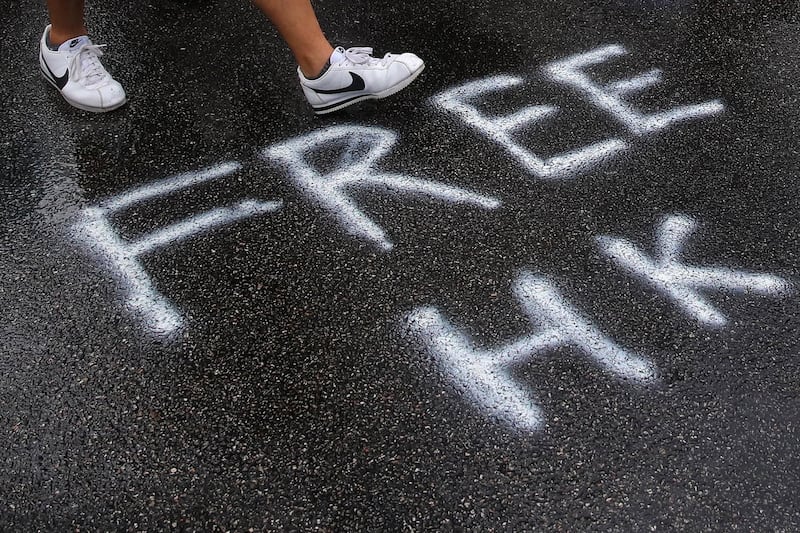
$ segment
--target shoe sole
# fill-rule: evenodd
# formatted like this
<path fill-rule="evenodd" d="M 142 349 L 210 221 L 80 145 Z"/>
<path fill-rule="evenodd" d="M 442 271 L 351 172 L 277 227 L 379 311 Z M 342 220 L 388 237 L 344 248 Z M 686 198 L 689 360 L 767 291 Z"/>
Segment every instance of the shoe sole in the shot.
<path fill-rule="evenodd" d="M 425 67 L 424 63 L 423 65 L 409 76 L 397 84 L 379 93 L 360 95 L 337 103 L 319 107 L 312 107 L 315 114 L 320 115 L 331 113 L 352 105 L 362 101 L 385 98 L 394 94 L 405 88 L 409 85 L 421 74 Z"/>
<path fill-rule="evenodd" d="M 105 107 L 101 108 L 88 106 L 68 100 L 56 83 L 52 80 L 40 65 L 40 71 L 44 79 L 59 92 L 66 102 L 73 107 L 86 111 L 94 113 L 103 113 L 115 110 L 121 107 L 127 103 L 127 98 L 122 100 L 121 102 L 110 107 Z"/>

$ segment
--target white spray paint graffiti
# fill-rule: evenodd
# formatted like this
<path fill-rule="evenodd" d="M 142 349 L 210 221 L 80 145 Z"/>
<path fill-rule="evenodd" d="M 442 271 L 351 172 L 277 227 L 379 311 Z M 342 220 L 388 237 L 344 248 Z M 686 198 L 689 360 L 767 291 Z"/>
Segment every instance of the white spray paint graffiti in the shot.
<path fill-rule="evenodd" d="M 132 242 L 126 242 L 115 232 L 108 217 L 133 205 L 162 197 L 235 172 L 240 169 L 239 163 L 225 163 L 205 170 L 183 174 L 138 188 L 83 211 L 81 220 L 75 227 L 77 237 L 84 242 L 91 251 L 104 259 L 119 276 L 127 307 L 144 320 L 147 329 L 157 335 L 168 335 L 181 328 L 183 320 L 180 314 L 169 301 L 156 290 L 149 276 L 137 258 L 143 255 L 221 226 L 230 224 L 243 219 L 277 210 L 281 207 L 281 202 L 262 202 L 254 200 L 244 200 L 234 205 L 210 210 L 183 221 L 155 231 Z"/>
<path fill-rule="evenodd" d="M 408 317 L 411 331 L 420 337 L 445 374 L 487 413 L 521 430 L 538 431 L 545 425 L 545 416 L 533 394 L 513 379 L 514 368 L 546 353 L 566 348 L 581 353 L 616 378 L 643 385 L 657 382 L 657 371 L 650 361 L 621 347 L 577 311 L 548 279 L 523 271 L 515 282 L 514 293 L 535 330 L 497 348 L 482 349 L 433 307 L 416 308 Z M 382 128 L 352 125 L 327 128 L 268 147 L 261 152 L 261 157 L 284 165 L 299 188 L 332 214 L 346 231 L 389 252 L 394 246 L 384 230 L 362 211 L 350 195 L 380 190 L 491 210 L 500 207 L 500 200 L 460 188 L 378 169 L 379 160 L 389 154 L 397 142 L 397 134 Z M 77 235 L 118 274 L 128 308 L 143 319 L 149 331 L 166 336 L 182 328 L 183 318 L 170 301 L 159 293 L 139 259 L 145 255 L 221 226 L 281 209 L 282 201 L 267 202 L 250 199 L 201 213 L 128 242 L 112 227 L 111 216 L 127 209 L 239 171 L 242 165 L 232 161 L 201 171 L 183 174 L 141 187 L 84 210 L 82 219 L 75 227 Z M 779 277 L 724 268 L 687 266 L 681 262 L 681 253 L 696 224 L 689 217 L 667 216 L 658 232 L 655 260 L 625 239 L 605 236 L 596 238 L 600 247 L 619 267 L 655 286 L 700 322 L 714 326 L 726 323 L 726 317 L 701 297 L 700 292 L 727 290 L 776 296 L 790 293 L 793 286 Z M 525 129 L 554 117 L 561 110 L 553 105 L 533 105 L 504 116 L 486 116 L 477 106 L 487 94 L 519 87 L 525 79 L 501 74 L 464 84 L 432 98 L 438 108 L 456 115 L 509 152 L 529 173 L 546 180 L 563 179 L 630 148 L 626 141 L 614 137 L 551 157 L 542 157 L 518 142 Z M 646 115 L 627 103 L 624 99 L 661 82 L 661 72 L 656 70 L 604 85 L 595 84 L 584 70 L 628 53 L 622 46 L 609 45 L 544 66 L 551 81 L 571 87 L 638 135 L 653 133 L 680 122 L 711 117 L 725 110 L 719 99 Z M 315 159 L 331 160 L 330 154 L 338 156 L 338 166 L 325 172 L 315 167 Z"/>
<path fill-rule="evenodd" d="M 694 105 L 689 105 L 649 115 L 639 112 L 624 100 L 626 96 L 645 90 L 661 81 L 661 70 L 655 69 L 632 78 L 618 81 L 603 86 L 596 83 L 583 71 L 587 68 L 627 54 L 626 49 L 619 45 L 608 45 L 591 51 L 551 63 L 543 68 L 553 81 L 572 87 L 585 96 L 595 105 L 609 113 L 626 126 L 631 132 L 640 135 L 657 132 L 679 122 L 709 117 L 720 113 L 725 109 L 721 101 L 716 100 Z"/>
<path fill-rule="evenodd" d="M 496 209 L 501 203 L 492 198 L 458 188 L 403 175 L 386 173 L 376 168 L 377 161 L 386 155 L 397 141 L 397 134 L 381 128 L 357 126 L 340 126 L 329 128 L 270 147 L 263 152 L 263 156 L 286 165 L 300 189 L 309 194 L 321 205 L 332 213 L 351 234 L 372 242 L 387 251 L 392 249 L 393 245 L 384 230 L 363 213 L 347 193 L 349 189 L 382 189 L 401 193 L 422 195 L 452 203 L 470 204 L 485 209 Z M 342 154 L 341 166 L 327 173 L 320 173 L 309 160 L 314 151 L 335 143 L 344 143 L 346 147 Z"/>
<path fill-rule="evenodd" d="M 721 267 L 700 267 L 681 264 L 681 255 L 688 237 L 694 232 L 697 222 L 686 216 L 674 215 L 665 218 L 658 231 L 655 261 L 649 257 L 632 243 L 624 239 L 606 236 L 597 237 L 597 241 L 602 252 L 624 270 L 642 279 L 673 300 L 688 313 L 700 322 L 713 326 L 720 326 L 726 323 L 726 317 L 700 295 L 701 290 L 721 291 L 726 290 L 770 296 L 780 296 L 791 292 L 791 284 L 777 276 L 745 272 Z"/>
<path fill-rule="evenodd" d="M 558 111 L 558 107 L 547 105 L 529 106 L 511 115 L 496 117 L 486 117 L 472 103 L 488 92 L 495 92 L 515 87 L 524 83 L 523 78 L 503 75 L 475 81 L 453 88 L 434 97 L 433 102 L 443 110 L 457 114 L 468 124 L 477 129 L 502 146 L 527 170 L 540 178 L 549 179 L 563 178 L 609 157 L 627 148 L 627 143 L 618 139 L 610 139 L 598 142 L 574 151 L 548 158 L 543 158 L 517 143 L 512 135 L 522 128 L 555 115 Z"/>
<path fill-rule="evenodd" d="M 489 350 L 477 349 L 467 335 L 455 328 L 434 308 L 417 308 L 409 317 L 411 332 L 420 336 L 445 373 L 483 409 L 499 419 L 523 430 L 534 431 L 541 430 L 545 420 L 541 409 L 527 391 L 514 382 L 510 374 L 512 367 L 540 354 L 562 347 L 569 347 L 579 350 L 613 375 L 642 384 L 652 383 L 657 379 L 654 366 L 647 360 L 628 352 L 606 337 L 563 298 L 557 288 L 545 278 L 524 271 L 516 281 L 514 292 L 532 323 L 540 325 L 540 331 L 526 335 L 502 347 Z"/>

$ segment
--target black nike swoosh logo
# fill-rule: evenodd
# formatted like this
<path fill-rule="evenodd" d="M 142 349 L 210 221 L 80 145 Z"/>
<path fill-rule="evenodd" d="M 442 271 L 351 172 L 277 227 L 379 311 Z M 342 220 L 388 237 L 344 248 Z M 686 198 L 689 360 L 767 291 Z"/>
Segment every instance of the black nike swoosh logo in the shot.
<path fill-rule="evenodd" d="M 50 75 L 51 78 L 60 90 L 62 90 L 69 80 L 69 69 L 62 76 L 58 77 L 54 74 L 45 61 L 43 60 L 42 62 L 45 66 Z"/>
<path fill-rule="evenodd" d="M 319 89 L 312 88 L 312 90 L 319 94 L 336 94 L 354 91 L 360 91 L 365 89 L 365 83 L 363 79 L 358 75 L 352 72 L 350 72 L 352 79 L 352 83 L 348 86 L 343 88 L 331 90 L 327 90 Z"/>

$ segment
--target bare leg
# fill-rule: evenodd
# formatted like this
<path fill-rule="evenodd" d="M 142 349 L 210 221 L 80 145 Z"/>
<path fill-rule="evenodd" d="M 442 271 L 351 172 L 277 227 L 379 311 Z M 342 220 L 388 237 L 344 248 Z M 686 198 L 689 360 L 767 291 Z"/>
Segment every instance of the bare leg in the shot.
<path fill-rule="evenodd" d="M 50 38 L 51 44 L 58 45 L 72 38 L 87 34 L 88 33 L 84 20 L 84 0 L 47 0 L 47 4 L 51 25 Z"/>
<path fill-rule="evenodd" d="M 322 32 L 318 20 L 309 0 L 251 0 L 255 5 L 269 18 L 291 50 L 303 74 L 309 77 L 315 77 L 320 73 L 333 51 L 332 46 Z M 58 0 L 48 0 L 52 3 Z"/>

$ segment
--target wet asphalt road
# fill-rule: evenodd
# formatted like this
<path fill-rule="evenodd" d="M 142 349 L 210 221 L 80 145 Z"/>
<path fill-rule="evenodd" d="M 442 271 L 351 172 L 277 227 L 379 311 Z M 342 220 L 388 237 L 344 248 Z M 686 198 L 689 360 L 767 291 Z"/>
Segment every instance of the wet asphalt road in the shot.
<path fill-rule="evenodd" d="M 404 93 L 324 118 L 311 116 L 298 87 L 291 58 L 270 26 L 247 2 L 117 0 L 88 7 L 94 42 L 110 44 L 103 62 L 128 91 L 128 106 L 99 117 L 71 109 L 38 73 L 36 50 L 47 17 L 41 5 L 2 1 L 3 74 L 0 196 L 0 526 L 3 530 L 540 531 L 792 531 L 800 528 L 800 369 L 797 338 L 800 249 L 797 127 L 800 47 L 797 2 L 564 1 L 556 2 L 317 2 L 322 25 L 333 42 L 416 52 L 428 63 L 425 73 Z M 547 65 L 614 45 L 625 51 L 583 69 L 604 84 L 661 68 L 661 83 L 623 98 L 644 115 L 714 101 L 717 110 L 638 133 L 598 95 L 547 77 Z M 553 115 L 510 132 L 522 155 L 441 104 L 444 92 L 481 79 L 494 89 L 468 101 L 485 117 L 508 116 L 531 105 L 552 105 Z M 678 264 L 715 268 L 716 278 L 662 270 L 662 284 L 619 266 L 621 253 L 603 253 L 601 236 L 622 239 L 649 258 L 677 250 Z M 546 315 L 532 303 L 543 290 L 524 291 L 533 278 L 555 290 L 551 298 L 583 317 L 572 336 L 600 332 L 585 344 L 560 340 L 538 351 L 540 335 L 578 322 Z M 529 166 L 534 152 L 546 159 L 611 139 L 620 149 L 548 177 Z M 172 236 L 153 233 L 214 209 L 270 205 L 269 210 Z M 488 370 L 497 387 L 471 386 L 465 355 L 484 349 L 483 360 L 497 361 L 511 342 L 529 339 L 512 364 Z M 604 341 L 647 363 L 652 379 L 638 380 L 598 358 Z M 483 205 L 408 190 L 408 177 L 482 195 Z M 317 194 L 302 171 L 321 178 L 338 168 L 353 183 Z M 209 169 L 229 173 L 178 189 L 175 180 Z M 737 271 L 780 283 L 769 290 L 734 280 Z M 354 170 L 381 138 L 388 143 L 383 157 Z M 530 425 L 503 407 L 521 394 Z M 358 213 L 330 203 L 345 193 Z M 433 327 L 417 320 L 426 312 L 442 319 Z M 368 220 L 384 233 L 365 231 Z"/>

